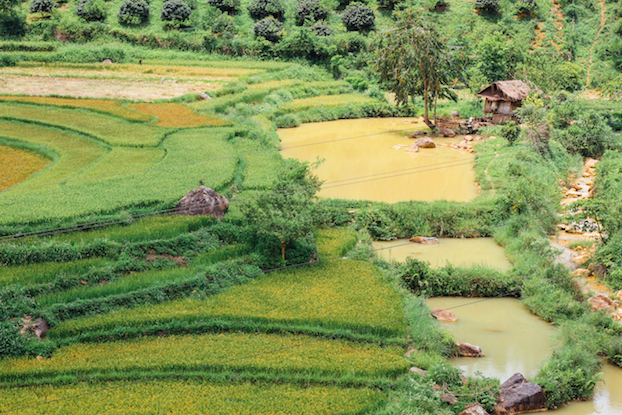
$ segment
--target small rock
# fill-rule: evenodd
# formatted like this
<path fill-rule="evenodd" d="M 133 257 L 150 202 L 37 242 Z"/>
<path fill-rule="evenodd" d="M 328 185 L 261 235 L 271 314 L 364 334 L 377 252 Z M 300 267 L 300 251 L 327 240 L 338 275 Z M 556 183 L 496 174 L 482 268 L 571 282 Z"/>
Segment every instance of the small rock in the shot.
<path fill-rule="evenodd" d="M 444 137 L 455 137 L 456 133 L 452 130 L 448 128 L 443 128 L 441 131 Z"/>
<path fill-rule="evenodd" d="M 459 118 L 460 116 L 459 112 L 457 111 L 452 111 L 451 114 L 452 117 L 455 118 Z"/>
<path fill-rule="evenodd" d="M 508 414 L 546 410 L 546 398 L 543 389 L 537 384 L 526 380 L 522 374 L 517 373 L 501 385 L 501 395 L 499 398 L 499 402 L 495 408 L 496 414 Z"/>
<path fill-rule="evenodd" d="M 594 168 L 598 162 L 598 160 L 591 158 L 590 158 L 585 162 L 585 166 L 588 168 Z"/>
<path fill-rule="evenodd" d="M 25 316 L 22 320 L 23 326 L 18 333 L 22 334 L 26 334 L 30 333 L 35 335 L 38 339 L 45 339 L 46 335 L 50 328 L 48 324 L 45 320 L 41 318 L 34 322 L 33 321 L 31 316 Z"/>
<path fill-rule="evenodd" d="M 448 310 L 445 310 L 436 308 L 431 311 L 432 314 L 437 320 L 447 322 L 455 322 L 458 320 L 454 313 Z"/>
<path fill-rule="evenodd" d="M 414 138 L 424 135 L 428 135 L 429 132 L 426 130 L 418 130 L 412 133 L 411 133 L 409 137 Z"/>
<path fill-rule="evenodd" d="M 439 243 L 439 239 L 434 237 L 424 237 L 419 236 L 411 238 L 408 241 L 422 244 L 437 244 Z"/>
<path fill-rule="evenodd" d="M 479 403 L 473 403 L 466 406 L 464 411 L 460 412 L 460 414 L 458 415 L 489 415 Z"/>
<path fill-rule="evenodd" d="M 417 367 L 411 367 L 409 370 L 410 372 L 423 376 L 427 374 L 427 371 L 419 368 Z"/>
<path fill-rule="evenodd" d="M 209 100 L 213 98 L 207 94 L 203 92 L 202 92 L 197 96 L 202 100 Z"/>
<path fill-rule="evenodd" d="M 610 299 L 607 295 L 603 294 L 599 294 L 587 300 L 592 304 L 593 310 L 606 310 L 615 309 L 615 305 L 614 301 Z"/>
<path fill-rule="evenodd" d="M 619 290 L 616 295 L 619 300 L 622 301 L 622 290 Z"/>
<path fill-rule="evenodd" d="M 492 136 L 488 137 L 490 139 L 488 140 L 493 140 L 497 138 L 496 136 Z"/>
<path fill-rule="evenodd" d="M 113 64 L 113 61 L 110 59 L 106 59 L 101 62 L 103 64 Z"/>
<path fill-rule="evenodd" d="M 480 136 L 475 136 L 474 141 L 478 141 L 482 140 L 482 137 Z"/>
<path fill-rule="evenodd" d="M 459 402 L 457 398 L 453 395 L 448 393 L 441 396 L 440 399 L 441 400 L 451 405 L 457 404 Z"/>
<path fill-rule="evenodd" d="M 458 355 L 465 357 L 483 357 L 484 354 L 479 346 L 473 345 L 468 343 L 458 342 L 456 344 L 458 347 Z"/>
<path fill-rule="evenodd" d="M 582 174 L 582 177 L 587 178 L 592 176 L 592 174 L 590 172 L 586 171 Z"/>
<path fill-rule="evenodd" d="M 436 384 L 434 384 L 432 388 L 435 390 L 443 390 L 443 389 L 440 385 Z"/>
<path fill-rule="evenodd" d="M 406 149 L 407 152 L 419 152 L 419 146 L 415 143 L 414 143 L 407 148 Z"/>
<path fill-rule="evenodd" d="M 590 275 L 590 271 L 588 269 L 582 268 L 578 268 L 570 274 L 576 277 L 586 277 Z"/>
<path fill-rule="evenodd" d="M 36 359 L 39 361 L 41 361 L 45 359 L 41 356 L 39 355 L 35 357 L 37 358 Z"/>
<path fill-rule="evenodd" d="M 467 135 L 464 137 L 464 141 L 465 140 L 469 142 L 473 141 L 473 136 L 469 135 Z"/>

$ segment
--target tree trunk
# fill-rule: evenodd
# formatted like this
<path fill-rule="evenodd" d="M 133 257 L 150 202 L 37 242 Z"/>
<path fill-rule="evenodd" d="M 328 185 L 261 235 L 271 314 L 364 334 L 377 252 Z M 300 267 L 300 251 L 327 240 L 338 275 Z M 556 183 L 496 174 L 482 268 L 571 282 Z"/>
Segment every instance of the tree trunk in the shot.
<path fill-rule="evenodd" d="M 438 82 L 435 86 L 434 106 L 434 114 L 433 112 L 434 123 L 435 127 L 437 124 L 437 108 L 438 90 Z"/>
<path fill-rule="evenodd" d="M 286 241 L 284 244 L 282 241 L 281 246 L 282 260 L 285 261 L 285 250 L 287 245 Z"/>

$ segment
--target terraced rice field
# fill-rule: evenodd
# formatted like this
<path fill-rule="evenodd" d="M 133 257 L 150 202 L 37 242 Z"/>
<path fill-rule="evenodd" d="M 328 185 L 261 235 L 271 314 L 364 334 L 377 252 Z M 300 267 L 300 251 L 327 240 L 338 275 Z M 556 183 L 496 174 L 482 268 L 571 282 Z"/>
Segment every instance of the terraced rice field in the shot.
<path fill-rule="evenodd" d="M 41 170 L 48 164 L 50 160 L 40 155 L 33 152 L 6 146 L 0 145 L 0 191 L 4 190 L 12 186 L 25 180 L 33 174 Z"/>
<path fill-rule="evenodd" d="M 337 258 L 356 246 L 358 238 L 354 230 L 324 230 L 316 234 L 320 257 L 331 261 L 265 273 L 255 264 L 246 242 L 228 242 L 231 223 L 220 224 L 211 218 L 166 216 L 138 220 L 94 230 L 0 242 L 0 256 L 13 266 L 0 265 L 0 320 L 18 324 L 24 314 L 45 315 L 52 326 L 45 341 L 38 342 L 36 352 L 21 353 L 17 344 L 0 358 L 0 412 L 79 414 L 83 412 L 213 414 L 363 414 L 381 407 L 387 400 L 386 389 L 410 366 L 404 355 L 407 331 L 400 294 L 372 263 Z M 231 214 L 235 219 L 237 194 L 252 196 L 271 189 L 282 162 L 271 121 L 277 114 L 322 106 L 372 102 L 369 97 L 330 95 L 352 90 L 346 82 L 329 80 L 308 82 L 286 73 L 291 64 L 240 62 L 161 62 L 144 60 L 143 64 L 25 64 L 0 70 L 8 86 L 0 100 L 0 161 L 7 159 L 7 165 L 36 166 L 0 186 L 0 226 L 18 230 L 25 224 L 43 224 L 82 217 L 84 223 L 110 212 L 126 218 L 124 209 L 146 206 L 173 206 L 185 193 L 201 184 L 233 195 Z M 206 101 L 138 102 L 212 90 L 238 78 L 245 87 L 218 94 Z M 230 108 L 257 105 L 270 109 L 264 115 L 249 117 L 264 127 L 264 131 L 251 130 L 230 115 Z M 61 94 L 69 97 L 33 96 L 33 85 L 41 86 L 38 94 Z M 12 295 L 24 302 L 3 301 Z"/>

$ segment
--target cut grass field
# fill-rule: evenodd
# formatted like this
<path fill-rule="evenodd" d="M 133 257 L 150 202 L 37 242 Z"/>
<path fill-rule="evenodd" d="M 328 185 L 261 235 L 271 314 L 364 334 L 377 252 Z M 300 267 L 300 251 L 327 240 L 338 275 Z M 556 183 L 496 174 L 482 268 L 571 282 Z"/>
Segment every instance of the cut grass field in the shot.
<path fill-rule="evenodd" d="M 0 402 L 0 412 L 23 406 L 29 406 L 18 413 L 29 415 L 100 413 L 166 415 L 176 414 L 245 415 L 271 415 L 294 414 L 319 415 L 362 415 L 384 403 L 386 398 L 381 392 L 366 388 L 356 389 L 332 386 L 305 386 L 246 383 L 211 383 L 201 379 L 182 381 L 175 379 L 165 379 L 128 385 L 121 382 L 92 382 L 73 385 L 28 387 L 2 390 L 3 398 Z M 61 400 L 50 405 L 31 407 L 34 403 Z M 89 395 L 81 399 L 65 399 L 76 395 Z M 97 399 L 91 399 L 92 393 L 101 389 L 105 390 L 97 394 Z"/>
<path fill-rule="evenodd" d="M 25 150 L 11 147 L 0 144 L 0 191 L 7 189 L 25 180 L 32 175 L 46 167 L 51 160 L 32 151 Z"/>
<path fill-rule="evenodd" d="M 67 321 L 50 330 L 50 338 L 57 339 L 79 337 L 81 333 L 96 332 L 100 334 L 135 327 L 144 327 L 183 321 L 189 322 L 215 320 L 252 323 L 267 327 L 306 327 L 310 332 L 315 327 L 325 329 L 360 330 L 363 337 L 392 338 L 403 338 L 406 330 L 399 295 L 388 281 L 384 281 L 380 271 L 370 264 L 360 261 L 334 260 L 325 263 L 269 273 L 265 276 L 206 299 L 187 299 L 130 309 Z"/>

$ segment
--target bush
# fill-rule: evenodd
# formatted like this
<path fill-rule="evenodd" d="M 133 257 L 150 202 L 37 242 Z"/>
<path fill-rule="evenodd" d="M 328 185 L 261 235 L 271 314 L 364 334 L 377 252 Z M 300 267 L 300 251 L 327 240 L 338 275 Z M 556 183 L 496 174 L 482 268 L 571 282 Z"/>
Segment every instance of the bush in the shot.
<path fill-rule="evenodd" d="M 240 0 L 208 0 L 208 4 L 213 7 L 215 7 L 224 12 L 231 14 L 233 14 L 237 12 L 240 6 Z"/>
<path fill-rule="evenodd" d="M 276 19 L 280 19 L 284 15 L 285 11 L 285 7 L 280 0 L 252 0 L 248 7 L 250 14 L 253 19 L 258 20 L 263 19 L 270 16 Z"/>
<path fill-rule="evenodd" d="M 323 20 L 327 19 L 329 13 L 328 9 L 320 4 L 318 0 L 301 0 L 296 6 L 296 20 L 298 25 L 302 25 L 306 20 L 310 20 L 312 19 L 316 21 Z"/>
<path fill-rule="evenodd" d="M 26 24 L 25 20 L 22 16 L 15 14 L 0 14 L 0 37 L 21 37 L 25 35 L 26 31 Z"/>
<path fill-rule="evenodd" d="M 143 0 L 125 0 L 122 4 L 119 11 L 118 16 L 119 22 L 123 24 L 134 25 L 141 24 L 149 20 L 149 7 L 148 3 Z"/>
<path fill-rule="evenodd" d="M 323 37 L 328 36 L 332 36 L 333 35 L 333 31 L 327 24 L 321 23 L 315 23 L 311 28 L 311 29 L 317 36 L 321 36 Z"/>
<path fill-rule="evenodd" d="M 7 54 L 0 54 L 0 68 L 3 67 L 10 67 L 15 66 L 17 61 L 15 57 L 11 55 Z"/>
<path fill-rule="evenodd" d="M 556 76 L 558 88 L 572 92 L 582 88 L 583 85 L 584 73 L 583 67 L 571 62 L 566 62 L 557 66 L 554 71 Z"/>
<path fill-rule="evenodd" d="M 225 14 L 222 14 L 217 18 L 212 26 L 211 30 L 213 34 L 217 35 L 224 38 L 233 38 L 236 33 L 235 23 L 231 17 Z"/>
<path fill-rule="evenodd" d="M 346 9 L 342 15 L 342 21 L 348 31 L 356 31 L 363 32 L 371 30 L 375 27 L 375 16 L 373 10 L 369 7 L 361 3 L 351 3 Z"/>
<path fill-rule="evenodd" d="M 280 116 L 275 119 L 274 122 L 275 123 L 277 128 L 291 128 L 299 126 L 301 123 L 300 121 L 295 115 L 291 114 L 287 114 Z"/>
<path fill-rule="evenodd" d="M 254 32 L 256 36 L 261 36 L 268 40 L 272 42 L 276 42 L 280 39 L 282 31 L 283 24 L 274 18 L 272 17 L 267 17 L 257 22 L 254 26 Z"/>
<path fill-rule="evenodd" d="M 101 0 L 80 0 L 76 7 L 76 15 L 80 17 L 89 22 L 96 21 L 105 21 L 107 14 L 105 1 Z"/>
<path fill-rule="evenodd" d="M 56 3 L 52 0 L 33 0 L 30 5 L 29 9 L 30 13 L 51 13 L 54 7 L 56 7 Z"/>
<path fill-rule="evenodd" d="M 519 139 L 521 129 L 514 121 L 510 121 L 506 123 L 505 122 L 502 128 L 501 133 L 506 140 L 507 140 L 509 145 L 512 146 Z"/>
<path fill-rule="evenodd" d="M 538 10 L 538 6 L 535 0 L 521 0 L 516 3 L 516 6 L 517 14 L 522 15 L 528 16 L 536 14 Z"/>
<path fill-rule="evenodd" d="M 478 10 L 490 13 L 495 13 L 499 11 L 499 1 L 497 0 L 476 0 L 475 4 L 475 8 Z"/>
<path fill-rule="evenodd" d="M 163 4 L 161 12 L 161 21 L 169 21 L 181 22 L 186 21 L 192 12 L 191 8 L 182 0 L 168 0 Z"/>

